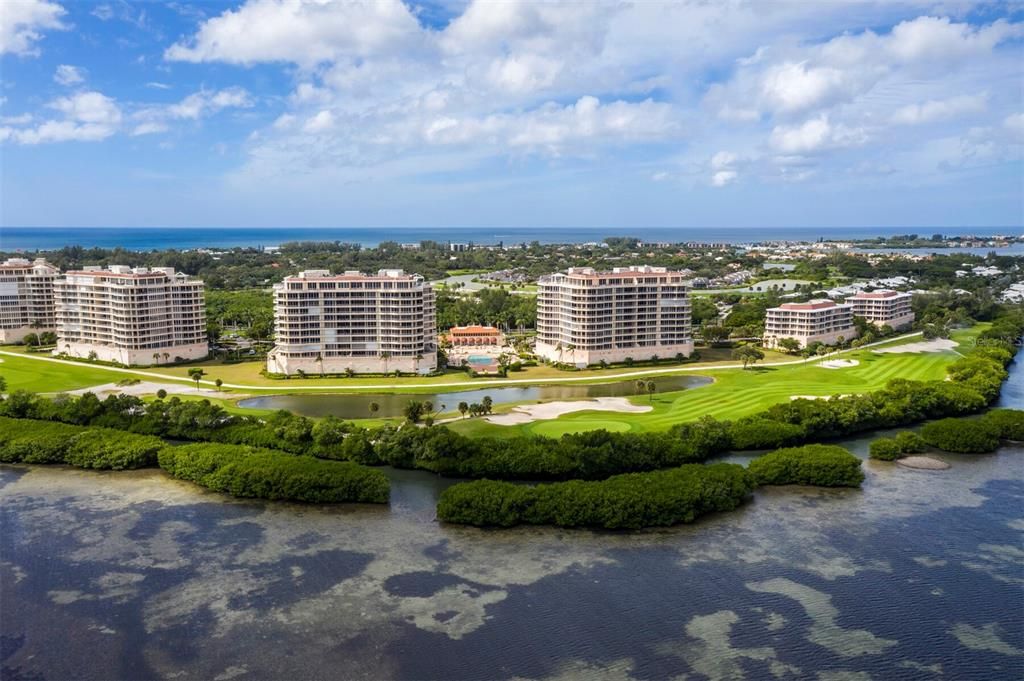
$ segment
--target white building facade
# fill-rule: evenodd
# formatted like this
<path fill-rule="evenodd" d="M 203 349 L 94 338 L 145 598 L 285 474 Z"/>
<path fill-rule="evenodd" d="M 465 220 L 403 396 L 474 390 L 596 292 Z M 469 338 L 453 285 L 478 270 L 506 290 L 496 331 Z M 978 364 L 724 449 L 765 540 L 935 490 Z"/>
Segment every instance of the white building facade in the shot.
<path fill-rule="evenodd" d="M 54 292 L 58 343 L 55 353 L 115 362 L 127 365 L 154 365 L 206 358 L 209 352 L 206 331 L 206 320 L 203 282 L 175 272 L 172 268 L 133 268 L 122 266 L 112 266 L 106 269 L 92 267 L 68 272 L 54 283 Z"/>
<path fill-rule="evenodd" d="M 912 294 L 890 290 L 880 290 L 871 292 L 860 292 L 845 301 L 853 305 L 853 314 L 864 318 L 877 326 L 887 325 L 896 330 L 906 329 L 911 326 L 915 318 L 911 305 Z"/>
<path fill-rule="evenodd" d="M 290 375 L 302 371 L 306 374 L 355 372 L 360 373 L 384 373 L 396 371 L 425 374 L 435 371 L 437 364 L 437 338 L 434 289 L 420 276 L 397 270 L 381 270 L 374 276 L 351 271 L 337 276 L 326 270 L 311 270 L 289 277 L 274 287 L 276 345 L 268 355 L 267 368 L 269 372 Z"/>
<path fill-rule="evenodd" d="M 553 362 L 585 365 L 621 362 L 627 359 L 648 360 L 655 357 L 666 358 L 692 354 L 691 315 L 688 282 L 681 273 L 658 267 L 643 266 L 602 272 L 589 268 L 570 268 L 567 272 L 549 275 L 539 279 L 536 355 Z"/>
<path fill-rule="evenodd" d="M 857 330 L 853 323 L 853 304 L 839 304 L 829 300 L 818 299 L 803 303 L 786 303 L 774 308 L 769 308 L 766 313 L 764 343 L 765 347 L 778 347 L 778 341 L 784 338 L 794 338 L 802 348 L 817 342 L 827 345 L 835 345 L 841 336 L 846 342 L 858 336 Z"/>
<path fill-rule="evenodd" d="M 13 257 L 0 264 L 0 344 L 19 343 L 30 333 L 54 332 L 56 328 L 53 287 L 54 282 L 59 275 L 59 270 L 42 259 L 30 260 Z"/>

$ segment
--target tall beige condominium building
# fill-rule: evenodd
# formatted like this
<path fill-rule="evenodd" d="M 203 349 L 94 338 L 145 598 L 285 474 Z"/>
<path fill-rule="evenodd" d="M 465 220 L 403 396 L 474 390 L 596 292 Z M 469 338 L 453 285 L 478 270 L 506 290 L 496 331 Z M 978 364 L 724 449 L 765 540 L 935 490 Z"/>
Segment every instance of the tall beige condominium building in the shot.
<path fill-rule="evenodd" d="M 94 353 L 97 359 L 129 365 L 151 365 L 177 361 L 200 359 L 208 355 L 203 282 L 168 268 L 132 268 L 124 266 L 112 266 L 107 269 L 92 267 L 68 272 L 54 283 L 58 341 L 56 352 L 78 357 L 88 357 Z"/>
<path fill-rule="evenodd" d="M 437 365 L 435 295 L 432 286 L 420 276 L 397 270 L 381 270 L 374 276 L 351 271 L 336 276 L 325 270 L 309 270 L 287 278 L 274 287 L 276 345 L 268 355 L 267 370 L 274 373 L 293 374 L 301 370 L 306 373 L 341 373 L 350 369 L 358 373 L 378 373 L 396 371 L 425 374 L 434 371 Z"/>
<path fill-rule="evenodd" d="M 841 336 L 846 342 L 856 337 L 859 333 L 853 323 L 853 304 L 838 304 L 830 300 L 812 300 L 805 303 L 785 303 L 778 307 L 767 309 L 764 340 L 766 347 L 776 347 L 780 339 L 787 338 L 796 339 L 802 348 L 817 342 L 829 345 L 835 345 Z"/>
<path fill-rule="evenodd" d="M 0 264 L 0 343 L 18 343 L 29 333 L 51 332 L 55 330 L 53 287 L 54 280 L 59 276 L 59 270 L 41 258 L 31 262 L 27 259 L 11 258 Z"/>
<path fill-rule="evenodd" d="M 887 325 L 896 330 L 907 328 L 913 323 L 915 316 L 911 308 L 912 295 L 891 290 L 879 290 L 871 292 L 860 292 L 845 301 L 853 305 L 853 315 L 863 317 L 877 326 Z"/>
<path fill-rule="evenodd" d="M 645 360 L 657 356 L 664 358 L 691 354 L 693 350 L 689 287 L 682 274 L 659 267 L 642 266 L 602 272 L 589 268 L 571 268 L 565 273 L 557 273 L 543 277 L 539 280 L 536 354 L 553 362 L 587 365 L 602 362 L 620 362 L 626 359 Z"/>

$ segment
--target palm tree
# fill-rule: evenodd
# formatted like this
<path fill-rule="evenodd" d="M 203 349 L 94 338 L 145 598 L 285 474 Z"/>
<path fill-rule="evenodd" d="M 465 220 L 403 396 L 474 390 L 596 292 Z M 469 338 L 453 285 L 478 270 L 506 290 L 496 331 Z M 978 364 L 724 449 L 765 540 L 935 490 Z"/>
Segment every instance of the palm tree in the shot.
<path fill-rule="evenodd" d="M 635 381 L 635 386 L 637 394 L 641 393 L 646 392 L 646 382 L 640 378 Z"/>
<path fill-rule="evenodd" d="M 382 351 L 378 357 L 383 361 L 384 365 L 384 372 L 385 376 L 388 372 L 388 361 L 391 357 L 392 353 L 388 351 Z"/>
<path fill-rule="evenodd" d="M 323 362 L 323 358 L 322 353 L 318 352 L 316 356 L 315 361 L 317 362 L 320 369 L 320 374 L 322 378 L 324 375 Z"/>
<path fill-rule="evenodd" d="M 199 388 L 199 384 L 201 379 L 205 373 L 203 369 L 199 368 L 190 368 L 188 371 L 189 376 L 195 381 L 197 390 Z"/>
<path fill-rule="evenodd" d="M 219 392 L 223 383 L 222 379 L 218 378 L 215 381 L 215 386 Z"/>
<path fill-rule="evenodd" d="M 160 358 L 160 354 L 158 352 L 154 352 L 156 353 L 153 353 L 154 363 L 158 365 L 159 363 Z"/>
<path fill-rule="evenodd" d="M 164 351 L 163 356 L 165 363 L 169 360 L 170 356 L 171 355 L 167 352 L 165 352 Z"/>
<path fill-rule="evenodd" d="M 462 415 L 463 418 L 465 418 L 467 413 L 469 410 L 469 406 L 464 400 L 458 404 L 458 410 Z"/>
<path fill-rule="evenodd" d="M 646 384 L 646 390 L 649 396 L 649 402 L 653 402 L 653 395 L 656 391 L 656 385 L 654 381 L 648 381 Z"/>

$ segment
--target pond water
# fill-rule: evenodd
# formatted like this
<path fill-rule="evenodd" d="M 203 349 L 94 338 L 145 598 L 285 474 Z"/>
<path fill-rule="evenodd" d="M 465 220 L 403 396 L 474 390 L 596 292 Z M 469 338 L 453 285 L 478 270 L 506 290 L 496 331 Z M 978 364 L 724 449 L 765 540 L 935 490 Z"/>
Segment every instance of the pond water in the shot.
<path fill-rule="evenodd" d="M 239 400 L 238 405 L 242 407 L 268 409 L 284 409 L 310 417 L 320 417 L 331 415 L 346 419 L 368 418 L 371 414 L 368 408 L 372 402 L 378 404 L 379 410 L 375 415 L 381 417 L 401 416 L 404 408 L 410 400 L 431 400 L 437 410 L 455 411 L 459 402 L 480 403 L 485 396 L 490 396 L 494 404 L 584 399 L 602 397 L 632 396 L 638 394 L 634 380 L 604 384 L 568 384 L 532 386 L 483 388 L 456 392 L 415 394 L 315 394 L 262 396 Z M 713 382 L 709 377 L 688 375 L 653 378 L 658 393 L 705 386 Z"/>
<path fill-rule="evenodd" d="M 499 531 L 441 525 L 433 518 L 437 495 L 452 482 L 420 471 L 390 471 L 394 494 L 389 507 L 326 507 L 234 500 L 149 471 L 106 473 L 48 467 L 0 466 L 0 679 L 670 679 L 942 679 L 998 681 L 1024 678 L 1024 447 L 1013 446 L 985 456 L 939 455 L 953 465 L 946 471 L 918 471 L 869 460 L 863 489 L 765 488 L 741 509 L 687 526 L 633 533 L 527 528 Z M 843 442 L 863 458 L 870 437 Z"/>

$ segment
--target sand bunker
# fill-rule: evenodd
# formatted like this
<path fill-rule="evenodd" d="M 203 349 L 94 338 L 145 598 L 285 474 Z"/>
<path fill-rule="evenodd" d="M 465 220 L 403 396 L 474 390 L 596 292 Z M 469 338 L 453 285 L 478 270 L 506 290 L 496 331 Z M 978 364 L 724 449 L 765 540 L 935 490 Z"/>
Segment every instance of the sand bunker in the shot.
<path fill-rule="evenodd" d="M 838 359 L 834 360 L 830 360 L 819 363 L 819 367 L 830 369 L 838 369 L 856 366 L 859 365 L 859 361 L 852 359 Z"/>
<path fill-rule="evenodd" d="M 789 398 L 792 400 L 802 399 L 813 400 L 828 400 L 837 395 L 794 395 Z M 838 397 L 843 398 L 852 396 L 850 394 L 839 394 Z"/>
<path fill-rule="evenodd" d="M 874 350 L 876 354 L 899 353 L 904 353 L 939 352 L 954 349 L 958 344 L 950 339 L 935 339 L 928 341 L 923 341 Z"/>
<path fill-rule="evenodd" d="M 554 419 L 565 414 L 581 411 L 608 411 L 626 413 L 643 413 L 652 411 L 653 407 L 632 404 L 628 399 L 620 397 L 604 397 L 591 400 L 552 402 L 542 404 L 517 406 L 507 413 L 486 417 L 487 421 L 494 424 L 507 426 L 523 424 L 538 420 Z"/>
<path fill-rule="evenodd" d="M 909 468 L 924 470 L 944 470 L 950 468 L 950 464 L 940 460 L 925 456 L 909 456 L 896 460 L 899 465 Z"/>
<path fill-rule="evenodd" d="M 114 383 L 109 383 L 72 391 L 68 393 L 78 395 L 91 392 L 98 396 L 122 394 L 137 396 L 154 395 L 160 388 L 173 395 L 187 395 L 207 397 L 226 397 L 223 392 L 207 388 L 199 388 L 185 384 L 158 383 L 145 381 L 136 384 L 121 386 Z M 239 397 L 240 395 L 232 393 L 232 397 Z"/>

